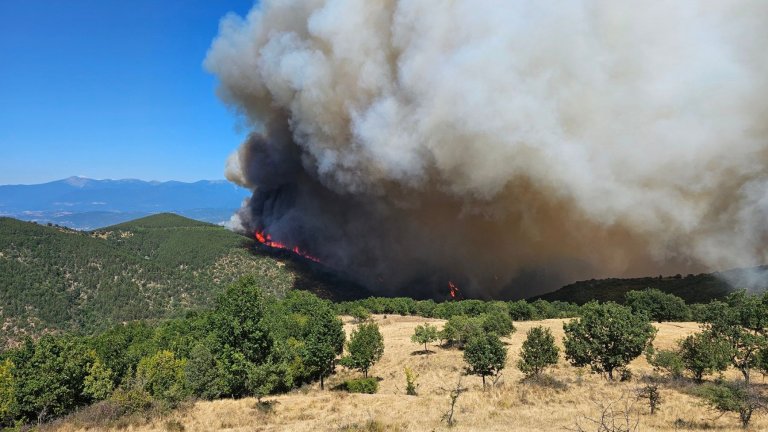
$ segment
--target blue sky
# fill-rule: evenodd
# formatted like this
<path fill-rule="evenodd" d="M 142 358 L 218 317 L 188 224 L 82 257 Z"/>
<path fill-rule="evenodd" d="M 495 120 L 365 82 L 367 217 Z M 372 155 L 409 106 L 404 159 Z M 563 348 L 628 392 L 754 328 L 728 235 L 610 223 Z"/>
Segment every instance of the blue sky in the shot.
<path fill-rule="evenodd" d="M 202 63 L 209 45 L 217 33 L 219 19 L 230 11 L 244 16 L 253 4 L 253 0 L 139 0 L 124 1 L 84 0 L 0 0 L 0 184 L 38 183 L 75 175 L 97 178 L 137 178 L 147 180 L 176 180 L 221 179 L 226 158 L 239 144 L 246 132 L 237 126 L 237 119 L 214 95 L 216 80 L 203 69 Z"/>

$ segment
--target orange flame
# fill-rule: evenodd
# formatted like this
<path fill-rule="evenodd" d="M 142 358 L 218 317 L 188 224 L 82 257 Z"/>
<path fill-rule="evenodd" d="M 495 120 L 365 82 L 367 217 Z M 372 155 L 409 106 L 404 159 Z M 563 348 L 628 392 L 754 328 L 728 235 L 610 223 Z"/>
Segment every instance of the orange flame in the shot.
<path fill-rule="evenodd" d="M 283 243 L 276 241 L 272 240 L 271 236 L 262 230 L 256 230 L 255 233 L 255 239 L 260 243 L 266 246 L 274 248 L 292 251 L 294 253 L 312 261 L 317 262 L 321 262 L 319 258 L 313 256 L 304 251 L 297 246 L 291 247 Z"/>
<path fill-rule="evenodd" d="M 448 281 L 448 285 L 450 292 L 450 294 L 451 298 L 455 300 L 460 293 L 459 289 L 452 281 Z"/>

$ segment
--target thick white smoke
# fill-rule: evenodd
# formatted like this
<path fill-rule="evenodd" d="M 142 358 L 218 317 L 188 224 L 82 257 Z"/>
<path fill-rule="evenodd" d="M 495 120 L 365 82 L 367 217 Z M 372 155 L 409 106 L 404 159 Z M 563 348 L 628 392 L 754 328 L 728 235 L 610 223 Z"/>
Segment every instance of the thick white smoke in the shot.
<path fill-rule="evenodd" d="M 575 278 L 724 268 L 765 263 L 768 214 L 768 30 L 768 2 L 761 0 L 646 1 L 642 5 L 616 1 L 360 0 L 263 1 L 244 18 L 226 16 L 205 64 L 221 80 L 220 96 L 240 112 L 255 132 L 228 162 L 228 178 L 254 190 L 254 197 L 239 215 L 245 230 L 264 229 L 276 238 L 309 249 L 330 265 L 341 268 L 374 288 L 436 283 L 448 277 L 459 279 L 477 295 L 527 295 Z"/>

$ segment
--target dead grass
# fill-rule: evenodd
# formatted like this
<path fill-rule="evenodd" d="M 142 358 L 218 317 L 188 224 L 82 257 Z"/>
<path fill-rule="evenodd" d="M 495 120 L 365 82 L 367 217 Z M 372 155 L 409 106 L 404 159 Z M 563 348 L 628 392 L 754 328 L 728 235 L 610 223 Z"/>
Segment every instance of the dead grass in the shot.
<path fill-rule="evenodd" d="M 415 431 L 450 430 L 441 419 L 450 404 L 450 389 L 455 387 L 463 368 L 462 352 L 430 346 L 431 355 L 413 354 L 424 349 L 409 340 L 414 327 L 426 321 L 442 326 L 443 320 L 388 315 L 387 319 L 375 315 L 385 338 L 385 352 L 381 361 L 373 367 L 370 374 L 381 378 L 379 394 L 352 394 L 328 390 L 320 391 L 318 386 L 305 387 L 288 394 L 268 398 L 272 403 L 270 410 L 260 409 L 255 399 L 223 400 L 196 403 L 193 407 L 153 420 L 146 424 L 124 427 L 124 431 L 166 431 L 171 424 L 175 430 L 196 431 Z M 464 377 L 461 384 L 469 389 L 459 397 L 454 415 L 455 431 L 561 431 L 574 427 L 577 419 L 596 415 L 601 404 L 634 397 L 635 389 L 642 384 L 636 379 L 651 370 L 644 358 L 638 358 L 630 366 L 635 376 L 635 381 L 614 383 L 567 365 L 564 359 L 549 372 L 553 386 L 521 382 L 523 376 L 514 366 L 527 330 L 536 325 L 549 326 L 558 341 L 563 337 L 562 319 L 516 323 L 517 332 L 506 341 L 510 353 L 505 371 L 495 387 L 483 392 L 480 377 Z M 708 430 L 741 432 L 737 417 L 728 415 L 719 418 L 697 399 L 685 393 L 685 383 L 671 383 L 660 386 L 664 403 L 653 417 L 641 400 L 632 406 L 632 415 L 639 420 L 639 431 Z M 657 323 L 656 347 L 672 347 L 675 341 L 698 330 L 697 323 Z M 404 366 L 412 368 L 418 375 L 418 396 L 406 396 Z M 357 374 L 341 369 L 328 380 L 327 390 Z M 768 430 L 768 418 L 756 416 L 750 430 Z M 80 431 L 74 423 L 57 424 L 59 431 Z M 352 329 L 351 319 L 346 319 L 347 332 Z"/>

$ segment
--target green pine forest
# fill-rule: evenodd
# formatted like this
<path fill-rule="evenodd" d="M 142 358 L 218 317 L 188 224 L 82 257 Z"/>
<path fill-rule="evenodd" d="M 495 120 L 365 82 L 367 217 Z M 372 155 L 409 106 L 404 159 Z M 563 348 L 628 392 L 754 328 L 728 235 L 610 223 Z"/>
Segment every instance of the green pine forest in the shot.
<path fill-rule="evenodd" d="M 8 218 L 0 218 L 0 313 L 3 328 L 0 345 L 18 342 L 26 335 L 36 336 L 59 331 L 86 333 L 105 329 L 116 323 L 174 317 L 186 311 L 210 308 L 213 300 L 222 289 L 244 275 L 257 275 L 271 294 L 282 295 L 292 288 L 307 286 L 319 291 L 330 292 L 329 285 L 314 275 L 307 263 L 296 263 L 297 258 L 255 247 L 254 241 L 221 227 L 165 213 L 89 232 L 81 232 L 61 227 L 40 225 Z"/>

